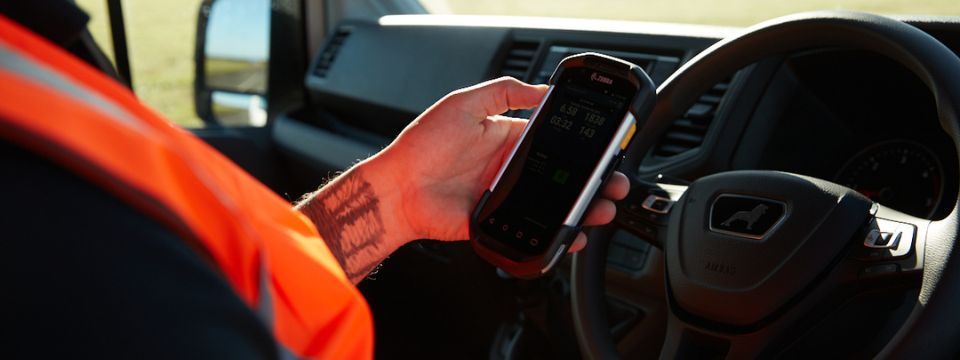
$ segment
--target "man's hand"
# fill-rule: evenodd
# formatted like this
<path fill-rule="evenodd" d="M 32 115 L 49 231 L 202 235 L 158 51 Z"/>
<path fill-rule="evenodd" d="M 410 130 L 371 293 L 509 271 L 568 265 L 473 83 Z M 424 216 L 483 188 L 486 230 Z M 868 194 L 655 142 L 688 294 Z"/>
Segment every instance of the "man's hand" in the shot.
<path fill-rule="evenodd" d="M 469 218 L 484 190 L 488 188 L 528 121 L 499 115 L 509 110 L 533 108 L 539 104 L 548 87 L 530 85 L 505 77 L 455 91 L 434 104 L 403 130 L 396 140 L 381 152 L 355 166 L 314 193 L 307 195 L 297 207 L 312 220 L 351 280 L 357 283 L 388 255 L 407 242 L 418 239 L 469 240 Z M 612 222 L 616 209 L 612 200 L 624 198 L 629 190 L 629 182 L 623 174 L 616 172 L 586 214 L 584 225 L 600 225 Z M 571 252 L 583 249 L 587 238 L 581 231 L 571 248 Z"/>
<path fill-rule="evenodd" d="M 529 85 L 512 78 L 504 77 L 453 92 L 432 106 L 405 129 L 396 140 L 379 155 L 402 196 L 399 210 L 410 229 L 413 239 L 462 240 L 469 238 L 469 217 L 484 191 L 488 187 L 519 137 L 528 120 L 500 116 L 508 110 L 533 108 L 539 104 L 548 89 L 545 85 Z M 623 174 L 615 173 L 589 210 L 584 221 L 584 225 L 599 225 L 608 223 L 613 219 L 616 210 L 612 201 L 624 198 L 629 190 L 629 182 Z M 571 250 L 576 251 L 585 246 L 586 236 L 581 232 Z"/>

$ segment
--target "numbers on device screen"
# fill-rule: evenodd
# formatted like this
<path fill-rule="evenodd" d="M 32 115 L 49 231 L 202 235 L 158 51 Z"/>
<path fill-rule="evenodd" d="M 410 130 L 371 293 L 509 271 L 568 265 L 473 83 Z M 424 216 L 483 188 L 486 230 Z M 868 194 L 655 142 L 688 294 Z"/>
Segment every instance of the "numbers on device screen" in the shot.
<path fill-rule="evenodd" d="M 596 129 L 589 127 L 585 126 L 581 126 L 579 132 L 579 134 L 587 138 L 591 138 L 595 135 Z"/>
<path fill-rule="evenodd" d="M 562 104 L 559 109 L 559 114 L 555 115 L 550 118 L 550 124 L 564 130 L 571 130 L 574 125 L 573 119 L 579 111 L 579 107 L 573 104 Z M 603 115 L 589 111 L 587 111 L 583 118 L 583 122 L 578 131 L 578 134 L 586 138 L 591 138 L 596 134 L 596 129 L 603 125 L 606 119 Z"/>
<path fill-rule="evenodd" d="M 595 113 L 589 113 L 585 116 L 585 120 L 587 123 L 597 127 L 602 126 L 605 121 L 605 117 Z"/>
<path fill-rule="evenodd" d="M 573 121 L 556 115 L 553 115 L 550 120 L 550 124 L 561 128 L 566 130 L 570 130 L 573 125 Z"/>
<path fill-rule="evenodd" d="M 596 113 L 587 113 L 584 119 L 585 125 L 580 127 L 579 134 L 587 138 L 592 138 L 595 134 L 597 128 L 603 125 L 606 119 L 602 116 Z"/>

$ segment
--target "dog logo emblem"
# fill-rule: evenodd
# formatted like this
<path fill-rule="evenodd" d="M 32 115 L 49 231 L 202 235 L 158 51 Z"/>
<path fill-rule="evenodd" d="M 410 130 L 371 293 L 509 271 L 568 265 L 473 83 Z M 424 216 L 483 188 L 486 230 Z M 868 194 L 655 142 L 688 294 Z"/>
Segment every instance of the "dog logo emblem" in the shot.
<path fill-rule="evenodd" d="M 765 214 L 769 207 L 764 204 L 760 204 L 749 211 L 740 211 L 735 213 L 726 220 L 720 224 L 724 226 L 730 226 L 732 222 L 737 221 L 742 221 L 746 222 L 746 229 L 751 230 L 754 224 L 759 220 L 761 216 Z"/>
<path fill-rule="evenodd" d="M 782 202 L 773 200 L 743 195 L 723 194 L 716 198 L 710 210 L 710 230 L 725 234 L 754 239 L 762 239 L 778 227 L 786 215 L 786 204 Z"/>

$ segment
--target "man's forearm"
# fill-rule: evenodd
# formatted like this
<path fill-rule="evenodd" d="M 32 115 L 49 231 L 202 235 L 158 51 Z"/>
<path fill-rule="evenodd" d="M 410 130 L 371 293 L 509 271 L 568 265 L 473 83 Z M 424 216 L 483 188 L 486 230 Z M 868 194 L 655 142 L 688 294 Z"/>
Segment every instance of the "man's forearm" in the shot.
<path fill-rule="evenodd" d="M 355 283 L 362 280 L 399 246 L 393 234 L 389 234 L 389 219 L 385 222 L 384 210 L 388 205 L 383 200 L 388 194 L 378 194 L 379 189 L 365 178 L 364 169 L 358 166 L 343 174 L 317 191 L 306 197 L 295 207 L 310 218 L 334 255 L 339 261 L 349 279 Z"/>

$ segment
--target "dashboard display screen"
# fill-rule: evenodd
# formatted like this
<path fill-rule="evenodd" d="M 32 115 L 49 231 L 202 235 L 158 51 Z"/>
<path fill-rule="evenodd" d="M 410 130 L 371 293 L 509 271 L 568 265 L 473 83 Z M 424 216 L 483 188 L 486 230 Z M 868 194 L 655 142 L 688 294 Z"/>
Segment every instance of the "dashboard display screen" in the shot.
<path fill-rule="evenodd" d="M 627 80 L 592 69 L 573 68 L 563 72 L 554 89 L 538 114 L 500 180 L 487 205 L 494 210 L 481 213 L 480 226 L 487 233 L 509 247 L 525 255 L 533 255 L 543 252 L 564 221 L 619 128 L 636 90 Z"/>

